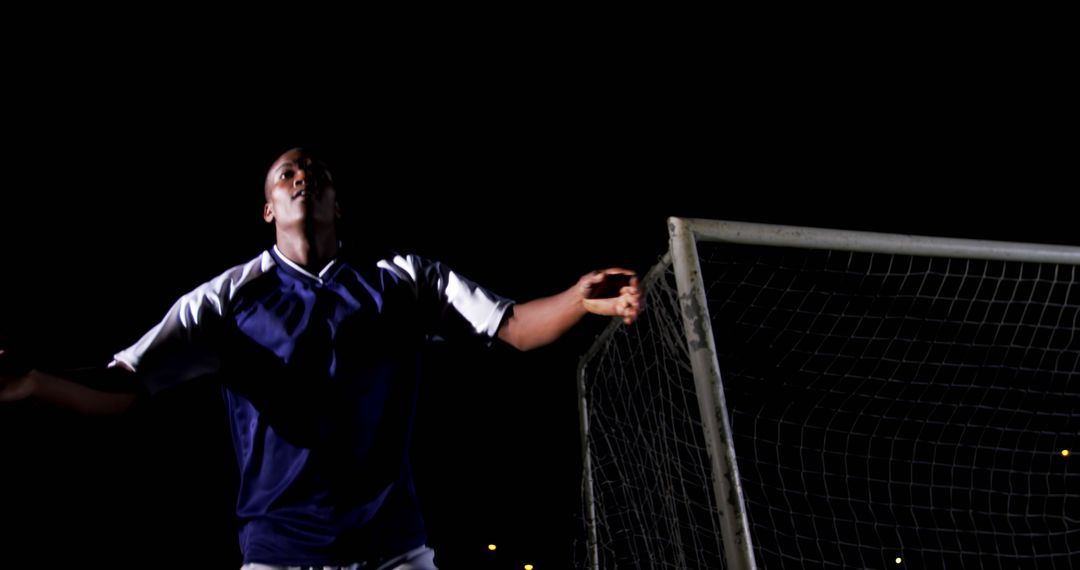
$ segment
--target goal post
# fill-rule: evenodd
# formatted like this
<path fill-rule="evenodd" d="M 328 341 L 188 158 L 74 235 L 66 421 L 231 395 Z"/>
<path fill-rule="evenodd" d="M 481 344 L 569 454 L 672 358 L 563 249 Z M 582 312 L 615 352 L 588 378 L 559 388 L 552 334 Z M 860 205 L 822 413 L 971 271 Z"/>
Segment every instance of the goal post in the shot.
<path fill-rule="evenodd" d="M 1080 551 L 1079 469 L 1069 467 L 1067 449 L 1079 431 L 1080 389 L 1072 379 L 1080 364 L 1080 286 L 1075 286 L 1080 248 L 671 218 L 669 251 L 643 280 L 645 310 L 634 327 L 613 322 L 581 360 L 578 373 L 584 469 L 583 492 L 589 568 L 723 568 L 939 566 L 1012 567 L 1030 560 L 1041 568 L 1073 567 Z"/>
<path fill-rule="evenodd" d="M 749 570 L 755 567 L 743 494 L 738 471 L 727 408 L 708 308 L 707 297 L 692 224 L 680 218 L 671 218 L 669 222 L 670 246 L 678 292 L 679 305 L 690 356 L 707 454 L 710 459 L 715 505 L 719 512 L 726 561 L 730 569 Z"/>

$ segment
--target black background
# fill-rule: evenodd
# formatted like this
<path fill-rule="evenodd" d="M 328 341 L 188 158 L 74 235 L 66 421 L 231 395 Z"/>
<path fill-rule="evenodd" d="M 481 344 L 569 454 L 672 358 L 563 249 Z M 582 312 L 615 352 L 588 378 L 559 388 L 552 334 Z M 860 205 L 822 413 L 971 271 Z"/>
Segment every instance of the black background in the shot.
<path fill-rule="evenodd" d="M 846 41 L 810 36 L 781 43 L 771 36 L 732 41 L 679 39 L 568 47 L 540 33 L 529 46 L 443 44 L 404 54 L 406 43 L 337 52 L 335 60 L 290 51 L 193 57 L 167 51 L 143 63 L 128 46 L 101 45 L 14 69 L 17 101 L 3 109 L 4 184 L 0 201 L 0 341 L 35 355 L 42 366 L 62 369 L 101 364 L 154 324 L 177 296 L 271 244 L 272 234 L 260 219 L 262 174 L 281 151 L 300 144 L 320 148 L 333 168 L 346 215 L 346 240 L 368 240 L 439 259 L 501 294 L 523 300 L 560 291 L 590 269 L 618 265 L 644 273 L 667 248 L 665 218 L 673 215 L 988 239 L 1080 245 L 1071 204 L 1076 191 L 1074 96 L 1046 48 L 945 41 L 930 45 L 927 36 L 899 33 L 879 42 L 871 33 Z M 196 383 L 118 418 L 81 418 L 29 401 L 0 408 L 0 563 L 77 561 L 140 568 L 150 563 L 231 569 L 239 564 L 232 515 L 235 469 L 219 397 L 213 386 Z M 503 347 L 437 346 L 430 349 L 414 454 L 433 545 L 444 568 L 567 568 L 580 538 L 580 461 L 574 368 L 604 320 L 592 317 L 556 345 L 523 355 Z"/>

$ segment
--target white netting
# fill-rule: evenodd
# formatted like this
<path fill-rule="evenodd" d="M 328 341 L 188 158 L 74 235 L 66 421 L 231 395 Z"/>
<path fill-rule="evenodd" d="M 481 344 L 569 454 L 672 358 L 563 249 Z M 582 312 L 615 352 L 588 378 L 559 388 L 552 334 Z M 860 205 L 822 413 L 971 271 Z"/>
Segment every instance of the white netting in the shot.
<path fill-rule="evenodd" d="M 644 313 L 632 327 L 619 327 L 607 336 L 602 350 L 586 363 L 585 382 L 591 436 L 588 441 L 592 462 L 600 568 L 648 568 L 705 569 L 722 567 L 720 522 L 714 505 L 704 438 L 672 276 L 669 267 L 645 281 Z"/>
<path fill-rule="evenodd" d="M 698 243 L 702 269 L 758 566 L 770 568 L 838 567 L 1067 568 L 1080 565 L 1080 472 L 1061 451 L 1072 447 L 1080 429 L 1080 388 L 1074 378 L 1080 355 L 1080 290 L 1074 265 L 971 260 Z M 647 317 L 639 325 L 619 329 L 585 368 L 601 568 L 720 568 L 722 556 L 694 390 L 670 270 L 649 289 Z"/>

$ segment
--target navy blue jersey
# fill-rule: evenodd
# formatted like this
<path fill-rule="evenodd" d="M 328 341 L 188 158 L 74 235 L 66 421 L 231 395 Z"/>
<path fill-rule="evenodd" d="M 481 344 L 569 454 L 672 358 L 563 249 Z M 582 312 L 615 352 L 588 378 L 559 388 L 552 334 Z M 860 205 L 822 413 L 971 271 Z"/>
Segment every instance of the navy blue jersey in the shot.
<path fill-rule="evenodd" d="M 282 256 L 276 247 L 249 262 L 229 270 L 179 299 L 163 320 L 133 346 L 115 355 L 114 363 L 135 370 L 152 393 L 211 372 L 221 376 L 240 473 L 237 509 L 244 562 L 302 565 L 344 564 L 404 552 L 426 542 L 412 481 L 408 452 L 417 392 L 418 344 L 431 337 L 493 338 L 512 303 L 480 287 L 441 264 L 413 256 L 392 255 L 379 259 L 351 259 L 346 252 L 315 276 Z"/>

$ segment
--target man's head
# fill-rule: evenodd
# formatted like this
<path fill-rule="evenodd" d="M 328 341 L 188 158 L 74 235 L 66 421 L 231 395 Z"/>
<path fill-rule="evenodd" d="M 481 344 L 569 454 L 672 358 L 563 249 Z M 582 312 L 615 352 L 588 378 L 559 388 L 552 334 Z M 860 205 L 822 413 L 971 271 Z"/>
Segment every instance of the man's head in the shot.
<path fill-rule="evenodd" d="M 280 231 L 298 230 L 303 231 L 320 228 L 332 229 L 339 214 L 339 209 L 331 175 L 323 162 L 302 148 L 293 148 L 282 154 L 272 165 L 266 176 L 264 190 L 266 202 L 264 206 L 263 217 L 267 223 L 274 223 Z"/>

